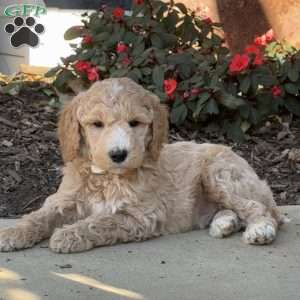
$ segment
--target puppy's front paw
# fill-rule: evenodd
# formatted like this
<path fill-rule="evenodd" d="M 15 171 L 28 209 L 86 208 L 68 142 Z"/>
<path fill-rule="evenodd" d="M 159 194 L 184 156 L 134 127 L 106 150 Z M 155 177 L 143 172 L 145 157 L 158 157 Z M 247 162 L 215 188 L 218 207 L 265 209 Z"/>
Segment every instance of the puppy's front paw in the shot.
<path fill-rule="evenodd" d="M 73 253 L 85 251 L 90 249 L 93 248 L 93 243 L 85 237 L 83 232 L 81 232 L 80 228 L 73 227 L 69 226 L 66 227 L 61 229 L 57 229 L 54 233 L 50 239 L 49 246 L 52 251 L 59 253 Z"/>
<path fill-rule="evenodd" d="M 23 249 L 32 247 L 36 242 L 36 240 L 34 237 L 33 233 L 24 226 L 18 226 L 20 227 L 15 227 L 7 228 L 0 230 L 0 251 L 3 252 L 8 252 Z"/>
<path fill-rule="evenodd" d="M 272 222 L 264 221 L 259 221 L 261 222 L 249 224 L 246 229 L 246 230 L 243 235 L 243 240 L 248 244 L 256 244 L 258 245 L 269 244 L 275 239 L 276 235 L 276 228 Z"/>
<path fill-rule="evenodd" d="M 209 233 L 212 237 L 219 238 L 223 238 L 228 236 L 235 232 L 239 231 L 241 226 L 238 217 L 235 215 L 226 215 L 217 218 L 213 220 L 211 224 L 210 223 Z"/>

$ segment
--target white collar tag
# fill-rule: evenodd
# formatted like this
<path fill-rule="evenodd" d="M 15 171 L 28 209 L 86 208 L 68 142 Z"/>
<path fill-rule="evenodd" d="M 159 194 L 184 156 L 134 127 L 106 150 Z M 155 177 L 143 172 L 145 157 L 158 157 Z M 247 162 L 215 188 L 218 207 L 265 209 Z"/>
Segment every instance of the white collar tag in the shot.
<path fill-rule="evenodd" d="M 105 171 L 98 167 L 94 165 L 91 165 L 91 169 L 92 173 L 97 174 L 101 174 L 105 173 Z"/>

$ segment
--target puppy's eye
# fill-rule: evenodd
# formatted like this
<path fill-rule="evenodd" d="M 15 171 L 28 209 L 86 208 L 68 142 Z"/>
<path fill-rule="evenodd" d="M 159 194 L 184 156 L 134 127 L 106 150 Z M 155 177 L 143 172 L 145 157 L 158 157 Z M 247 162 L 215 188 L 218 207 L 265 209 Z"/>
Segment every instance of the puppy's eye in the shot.
<path fill-rule="evenodd" d="M 140 123 L 140 122 L 136 120 L 133 120 L 129 121 L 129 126 L 132 127 L 137 127 Z"/>
<path fill-rule="evenodd" d="M 104 126 L 103 122 L 99 121 L 97 121 L 93 123 L 94 126 L 98 128 L 102 128 Z"/>

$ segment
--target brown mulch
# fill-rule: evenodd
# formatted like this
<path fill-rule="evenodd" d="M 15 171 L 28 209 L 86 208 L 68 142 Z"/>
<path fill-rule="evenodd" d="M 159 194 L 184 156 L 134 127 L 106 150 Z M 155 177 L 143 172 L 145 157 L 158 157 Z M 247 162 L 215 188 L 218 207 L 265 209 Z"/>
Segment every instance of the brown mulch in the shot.
<path fill-rule="evenodd" d="M 60 168 L 62 164 L 58 148 L 58 141 L 55 133 L 58 109 L 48 106 L 49 100 L 42 92 L 23 91 L 18 97 L 0 94 L 0 217 L 12 217 L 27 213 L 41 206 L 47 196 L 55 192 L 61 179 Z M 300 119 L 292 121 L 289 127 L 275 122 L 255 132 L 249 141 L 240 145 L 233 144 L 217 133 L 201 131 L 197 133 L 186 130 L 171 130 L 170 141 L 181 140 L 195 140 L 201 142 L 211 142 L 229 144 L 252 165 L 261 177 L 267 179 L 271 186 L 278 204 L 282 205 L 289 204 L 300 204 L 300 172 L 299 165 L 288 158 L 291 149 L 300 149 Z"/>
<path fill-rule="evenodd" d="M 42 92 L 29 92 L 24 91 L 18 97 L 0 94 L 0 205 L 0 216 L 5 217 L 11 217 L 29 212 L 41 206 L 47 196 L 55 192 L 60 181 L 60 171 L 61 161 L 58 149 L 58 143 L 55 131 L 57 118 L 57 109 L 48 106 L 49 100 Z"/>

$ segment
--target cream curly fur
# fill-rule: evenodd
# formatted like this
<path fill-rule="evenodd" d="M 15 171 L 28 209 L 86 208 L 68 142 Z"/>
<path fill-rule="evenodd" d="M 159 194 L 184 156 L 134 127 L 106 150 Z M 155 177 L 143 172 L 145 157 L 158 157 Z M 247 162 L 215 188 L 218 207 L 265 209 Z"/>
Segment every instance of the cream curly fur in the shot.
<path fill-rule="evenodd" d="M 266 244 L 273 241 L 282 218 L 277 209 L 270 189 L 264 181 L 260 180 L 248 163 L 225 146 L 209 144 L 198 144 L 191 142 L 180 142 L 172 144 L 166 144 L 168 129 L 167 112 L 157 97 L 129 79 L 123 78 L 104 80 L 96 83 L 87 91 L 80 94 L 64 108 L 59 120 L 58 131 L 62 154 L 65 163 L 63 180 L 57 192 L 48 198 L 42 208 L 22 218 L 15 227 L 0 230 L 0 251 L 12 251 L 30 247 L 42 240 L 50 238 L 50 247 L 54 252 L 67 253 L 84 251 L 95 247 L 109 245 L 119 242 L 140 241 L 166 234 L 184 232 L 197 228 L 204 228 L 211 223 L 210 234 L 216 237 L 223 237 L 239 230 L 242 226 L 246 227 L 243 239 L 246 243 L 257 244 Z M 114 163 L 108 153 L 119 149 L 128 151 L 128 157 L 122 162 Z M 136 121 L 132 127 L 130 121 Z"/>

